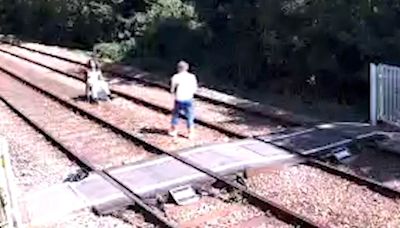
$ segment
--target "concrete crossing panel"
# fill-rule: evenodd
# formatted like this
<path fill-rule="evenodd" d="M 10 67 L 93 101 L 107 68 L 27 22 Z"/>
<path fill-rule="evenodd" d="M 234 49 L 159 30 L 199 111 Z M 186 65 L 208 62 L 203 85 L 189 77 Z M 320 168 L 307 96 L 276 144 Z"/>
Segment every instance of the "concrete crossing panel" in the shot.
<path fill-rule="evenodd" d="M 180 155 L 193 163 L 223 175 L 243 171 L 247 168 L 256 167 L 288 159 L 292 159 L 297 156 L 272 146 L 263 146 L 264 143 L 258 140 L 242 140 L 232 143 L 218 144 L 181 152 Z M 172 158 L 164 156 L 160 156 L 160 158 L 125 166 L 117 169 L 109 170 L 109 173 L 115 177 L 139 196 L 144 197 L 152 196 L 158 192 L 166 192 L 172 188 L 195 182 L 203 181 L 212 179 L 205 174 L 191 167 Z M 94 206 L 110 201 L 120 202 L 124 196 L 114 187 L 103 180 L 98 176 L 93 175 L 85 180 L 76 184 L 75 188 Z"/>

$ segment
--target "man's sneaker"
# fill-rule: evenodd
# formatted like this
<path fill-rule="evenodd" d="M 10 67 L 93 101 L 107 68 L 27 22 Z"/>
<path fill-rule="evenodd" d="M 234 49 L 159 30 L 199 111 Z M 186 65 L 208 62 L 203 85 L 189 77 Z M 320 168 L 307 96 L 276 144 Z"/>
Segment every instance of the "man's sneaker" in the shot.
<path fill-rule="evenodd" d="M 169 130 L 168 135 L 172 137 L 177 137 L 178 133 L 177 131 L 170 131 Z"/>

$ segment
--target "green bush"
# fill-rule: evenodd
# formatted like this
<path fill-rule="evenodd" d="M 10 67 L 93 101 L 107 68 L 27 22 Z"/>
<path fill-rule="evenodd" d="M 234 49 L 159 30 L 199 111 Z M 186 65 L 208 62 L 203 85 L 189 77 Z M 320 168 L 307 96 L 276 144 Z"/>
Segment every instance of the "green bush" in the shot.
<path fill-rule="evenodd" d="M 103 43 L 96 44 L 93 49 L 94 52 L 99 58 L 106 59 L 113 61 L 119 61 L 123 60 L 126 56 L 130 55 L 134 52 L 135 52 L 136 43 L 134 39 L 131 39 L 131 40 L 119 42 Z"/>
<path fill-rule="evenodd" d="M 143 63 L 150 62 L 151 69 L 165 65 L 170 66 L 177 60 L 183 58 L 188 60 L 201 71 L 206 71 L 218 84 L 230 84 L 242 88 L 266 89 L 272 83 L 276 84 L 276 90 L 294 94 L 318 93 L 317 97 L 334 98 L 340 97 L 366 99 L 365 93 L 368 83 L 368 66 L 370 62 L 387 62 L 396 64 L 400 62 L 400 1 L 366 1 L 342 0 L 320 1 L 290 0 L 226 0 L 222 1 L 208 0 L 54 0 L 0 0 L 0 32 L 59 45 L 73 45 L 89 49 L 94 47 L 100 57 L 117 61 L 142 58 Z M 315 85 L 311 87 L 306 82 L 311 77 L 315 78 Z"/>

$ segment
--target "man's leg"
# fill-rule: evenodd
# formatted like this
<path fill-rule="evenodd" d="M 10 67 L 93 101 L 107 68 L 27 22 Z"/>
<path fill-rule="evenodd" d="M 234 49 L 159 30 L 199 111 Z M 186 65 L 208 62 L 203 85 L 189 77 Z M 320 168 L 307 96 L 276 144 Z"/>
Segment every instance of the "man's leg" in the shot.
<path fill-rule="evenodd" d="M 185 105 L 185 111 L 187 119 L 188 137 L 189 139 L 193 139 L 195 137 L 194 126 L 194 118 L 195 120 L 194 112 L 194 108 L 193 101 L 188 101 Z"/>
<path fill-rule="evenodd" d="M 177 101 L 175 101 L 174 106 L 172 113 L 171 128 L 169 132 L 169 135 L 175 137 L 176 137 L 178 133 L 176 127 L 178 125 L 179 121 L 179 114 L 181 107 L 180 103 Z"/>

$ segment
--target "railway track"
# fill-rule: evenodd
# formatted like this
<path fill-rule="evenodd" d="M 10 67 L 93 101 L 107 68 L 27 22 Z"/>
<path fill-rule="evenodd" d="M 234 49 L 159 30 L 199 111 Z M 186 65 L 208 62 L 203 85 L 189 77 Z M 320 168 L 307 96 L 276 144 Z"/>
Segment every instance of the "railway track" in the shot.
<path fill-rule="evenodd" d="M 193 164 L 180 156 L 163 150 L 143 141 L 128 133 L 122 134 L 123 130 L 118 130 L 118 128 L 106 122 L 102 122 L 104 128 L 106 126 L 110 127 L 109 131 L 102 129 L 98 126 L 94 126 L 92 121 L 88 123 L 87 119 L 95 119 L 94 122 L 100 122 L 100 119 L 70 104 L 66 101 L 51 94 L 40 88 L 36 87 L 28 82 L 23 82 L 25 85 L 11 77 L 3 72 L 1 76 L 1 91 L 2 101 L 15 112 L 22 117 L 54 143 L 64 152 L 86 170 L 94 172 L 112 183 L 122 191 L 137 205 L 139 205 L 151 222 L 164 226 L 174 227 L 175 225 L 164 217 L 160 216 L 160 213 L 151 208 L 141 201 L 132 191 L 110 175 L 105 168 L 117 165 L 113 162 L 110 166 L 107 162 L 106 155 L 110 156 L 107 151 L 99 155 L 99 143 L 98 138 L 102 142 L 107 139 L 115 138 L 124 142 L 123 136 L 130 135 L 129 139 L 137 143 L 141 142 L 148 151 L 151 147 L 153 152 L 163 153 L 168 155 L 203 172 L 222 183 L 226 187 L 238 190 L 242 196 L 248 200 L 249 205 L 242 203 L 236 206 L 245 208 L 254 205 L 262 211 L 268 211 L 273 215 L 264 217 L 262 219 L 281 220 L 288 224 L 301 225 L 307 227 L 317 227 L 316 225 L 296 214 L 249 191 L 244 187 L 240 185 L 226 180 L 222 177 L 215 173 Z M 146 153 L 145 150 L 133 145 L 131 142 L 124 146 L 132 148 L 142 156 Z M 86 139 L 76 132 L 87 133 L 90 129 L 95 129 L 92 138 L 89 133 Z M 71 123 L 73 127 L 86 125 L 84 129 L 75 129 L 64 133 L 64 129 L 70 129 Z M 59 109 L 67 110 L 71 109 L 85 116 L 86 118 L 73 113 L 69 110 L 68 114 L 64 113 Z M 98 153 L 95 153 L 82 147 L 85 143 L 89 143 L 89 147 Z M 114 154 L 111 160 L 118 159 L 119 154 Z M 118 131 L 122 135 L 109 135 L 118 133 L 110 131 Z M 48 109 L 52 110 L 52 115 L 49 115 Z M 105 147 L 111 147 L 114 145 L 106 144 Z M 26 88 L 27 85 L 32 88 Z M 94 143 L 90 143 L 93 139 Z M 260 216 L 260 212 L 256 215 Z"/>
<path fill-rule="evenodd" d="M 56 147 L 21 118 L 4 103 L 0 100 L 0 135 L 6 138 L 9 143 L 13 169 L 16 180 L 18 195 L 18 202 L 21 210 L 19 214 L 22 214 L 24 219 L 21 223 L 26 224 L 29 219 L 29 211 L 33 211 L 45 220 L 52 216 L 42 211 L 37 211 L 29 204 L 29 200 L 34 194 L 57 185 L 64 181 L 72 174 L 81 168 L 69 159 Z M 36 227 L 84 227 L 132 227 L 132 225 L 137 225 L 141 227 L 150 227 L 144 220 L 141 215 L 132 211 L 126 212 L 129 216 L 134 218 L 135 224 L 125 222 L 118 218 L 111 216 L 97 217 L 89 210 L 85 210 L 77 212 L 58 220 L 55 224 L 47 226 L 42 223 Z M 35 227 L 35 221 L 30 222 Z"/>
<path fill-rule="evenodd" d="M 273 121 L 292 125 L 315 125 L 318 121 L 302 116 L 298 116 L 273 107 L 263 108 L 259 106 L 252 104 L 245 100 L 238 102 L 231 102 L 229 97 L 225 97 L 221 94 L 217 93 L 198 93 L 194 96 L 199 100 L 220 106 L 223 106 L 229 109 L 233 109 L 237 111 L 244 112 L 248 115 L 252 115 L 273 120 Z M 85 66 L 88 59 L 87 56 L 80 55 L 78 60 L 75 53 L 62 52 L 62 54 L 58 54 L 59 50 L 55 49 L 51 50 L 49 48 L 38 45 L 20 44 L 20 42 L 13 40 L 9 41 L 4 39 L 1 42 L 33 52 L 37 53 L 82 66 Z M 106 67 L 105 72 L 113 76 L 113 74 L 128 80 L 133 80 L 137 83 L 156 88 L 161 89 L 165 91 L 169 91 L 169 86 L 163 83 L 149 80 L 138 76 L 148 73 L 146 73 L 136 69 L 132 76 L 132 68 L 116 65 L 116 69 L 113 64 L 111 67 Z M 216 97 L 220 97 L 217 100 Z"/>
<path fill-rule="evenodd" d="M 250 189 L 267 198 L 272 198 L 308 218 L 323 227 L 398 227 L 400 224 L 400 203 L 399 198 L 394 198 L 384 197 L 369 189 L 356 183 L 324 171 L 317 167 L 306 164 L 300 164 L 292 166 L 268 171 L 254 177 L 250 178 L 248 184 Z"/>
<path fill-rule="evenodd" d="M 295 180 L 293 173 L 297 174 L 301 172 L 301 176 L 306 176 L 305 179 L 310 180 L 311 178 L 305 175 L 315 172 L 318 173 L 311 177 L 330 176 L 325 178 L 321 178 L 322 180 L 332 182 L 332 186 L 338 185 L 349 188 L 351 184 L 357 187 L 351 187 L 351 189 L 356 189 L 362 194 L 367 193 L 374 196 L 374 200 L 379 202 L 379 205 L 386 204 L 393 208 L 383 209 L 380 211 L 383 213 L 395 214 L 390 218 L 386 217 L 382 220 L 376 221 L 378 225 L 384 220 L 390 219 L 391 224 L 397 225 L 398 219 L 395 215 L 399 213 L 394 208 L 398 207 L 398 202 L 396 201 L 398 197 L 398 192 L 393 192 L 382 186 L 378 185 L 380 184 L 367 179 L 362 179 L 357 176 L 337 170 L 333 167 L 326 166 L 324 163 L 312 162 L 313 165 L 307 164 L 305 166 L 299 165 L 294 168 L 288 168 L 289 171 L 284 170 L 282 171 L 278 171 L 278 175 L 267 174 L 263 174 L 259 177 L 249 178 L 249 185 L 251 190 L 257 192 L 259 195 L 254 195 L 254 193 L 246 190 L 240 185 L 228 182 L 228 183 L 221 177 L 207 170 L 204 170 L 200 167 L 196 167 L 200 170 L 210 173 L 216 179 L 224 182 L 229 186 L 234 186 L 242 191 L 246 197 L 258 203 L 252 203 L 260 207 L 259 200 L 263 198 L 258 196 L 261 195 L 269 197 L 275 198 L 277 193 L 288 193 L 291 187 L 287 184 Z M 344 226 L 349 219 L 342 213 L 335 213 L 333 217 L 328 214 L 334 212 L 326 202 L 320 202 L 317 200 L 309 197 L 314 193 L 310 191 L 310 192 L 299 194 L 303 197 L 316 201 L 311 203 L 306 207 L 319 208 L 311 212 L 304 211 L 304 208 L 299 207 L 295 207 L 296 212 L 307 216 L 306 220 L 303 216 L 293 216 L 291 212 L 288 213 L 292 215 L 291 219 L 287 219 L 288 214 L 285 213 L 281 214 L 280 205 L 277 209 L 273 206 L 272 214 L 291 224 L 302 224 L 306 226 L 312 225 L 319 226 L 338 225 L 334 222 L 339 222 Z M 281 192 L 277 191 L 271 186 L 262 187 L 258 186 L 259 182 L 257 178 L 262 180 L 263 183 L 268 183 L 268 179 L 271 183 L 275 183 L 283 177 L 291 176 L 287 183 L 281 184 L 283 190 Z M 187 219 L 180 219 L 179 212 L 172 207 L 166 210 L 166 214 L 176 222 L 185 224 L 193 217 L 183 216 Z M 292 208 L 293 204 L 287 204 L 287 200 L 280 198 L 278 204 L 283 204 L 287 207 Z M 269 219 L 268 214 L 260 214 L 256 209 L 255 214 L 262 217 L 262 219 Z M 160 150 L 154 150 L 162 153 L 166 153 L 178 159 L 183 159 L 176 155 Z M 196 220 L 201 222 L 207 220 L 208 216 L 200 216 L 200 219 Z M 277 205 L 269 200 L 266 208 L 271 209 L 271 205 Z M 360 199 L 365 203 L 359 205 L 364 206 L 368 206 L 367 199 Z M 324 213 L 324 219 L 317 219 L 319 213 Z M 357 218 L 357 224 L 366 225 L 365 221 L 361 221 Z M 357 193 L 346 197 L 346 199 L 350 199 L 352 197 L 358 197 Z M 241 205 L 243 208 L 253 211 L 255 210 L 250 207 Z M 298 203 L 295 198 L 290 198 L 290 201 L 294 202 L 294 204 Z M 218 198 L 217 200 L 210 203 L 218 205 Z M 319 187 L 313 187 L 312 190 L 317 191 Z M 372 189 L 366 189 L 359 186 L 366 186 Z M 216 214 L 224 214 L 223 209 L 221 213 L 219 210 Z M 379 196 L 373 195 L 377 192 L 381 193 Z M 343 177 L 339 181 L 337 176 Z M 342 203 L 345 203 L 349 201 L 343 200 Z M 333 218 L 340 218 L 338 221 Z M 314 166 L 316 166 L 318 171 L 314 171 L 316 170 Z M 296 220 L 300 217 L 302 220 Z M 325 208 L 329 208 L 328 212 Z M 365 213 L 369 215 L 367 210 Z M 188 161 L 182 160 L 186 163 Z M 289 212 L 284 209 L 283 211 Z M 258 190 L 262 188 L 262 191 Z M 270 191 L 267 189 L 273 189 Z M 335 193 L 328 193 L 331 194 Z"/>
<path fill-rule="evenodd" d="M 134 144 L 129 140 L 111 131 L 107 128 L 99 125 L 80 115 L 73 113 L 58 103 L 49 99 L 49 98 L 28 88 L 11 77 L 7 76 L 3 73 L 0 79 L 1 83 L 0 87 L 2 96 L 19 110 L 23 110 L 25 114 L 47 132 L 57 138 L 59 142 L 65 145 L 72 150 L 79 156 L 79 160 L 87 160 L 89 163 L 94 164 L 96 169 L 102 169 L 122 165 L 127 162 L 130 163 L 141 160 L 152 155 L 142 147 Z"/>
<path fill-rule="evenodd" d="M 2 121 L 0 121 L 0 135 L 6 138 L 10 145 L 10 157 L 11 155 L 14 168 L 14 174 L 17 179 L 17 183 L 20 187 L 21 192 L 24 192 L 38 189 L 50 186 L 55 183 L 60 182 L 64 179 L 66 173 L 71 173 L 80 167 L 78 166 L 68 160 L 60 151 L 55 148 L 42 136 L 38 134 L 14 113 L 2 102 L 0 102 L 0 117 Z"/>
<path fill-rule="evenodd" d="M 386 151 L 379 146 L 379 142 L 375 142 L 369 145 L 364 145 L 360 144 L 349 148 L 353 155 L 353 157 L 343 162 L 333 161 L 328 160 L 328 162 L 337 167 L 341 169 L 354 174 L 360 176 L 373 179 L 382 184 L 397 191 L 400 191 L 400 167 L 397 165 L 400 164 L 400 157 L 398 152 L 394 152 Z"/>
<path fill-rule="evenodd" d="M 43 68 L 24 61 L 20 63 L 13 61 L 17 58 L 11 56 L 9 57 L 0 55 L 0 59 L 4 64 L 3 68 L 16 76 L 20 79 L 41 87 L 42 89 L 50 92 L 74 105 L 92 113 L 113 124 L 118 126 L 126 131 L 144 139 L 166 150 L 171 151 L 184 148 L 218 142 L 225 142 L 232 139 L 231 134 L 227 135 L 224 131 L 218 131 L 202 126 L 197 127 L 198 135 L 204 136 L 192 141 L 187 139 L 184 135 L 173 140 L 167 133 L 169 127 L 170 119 L 169 115 L 144 106 L 140 103 L 136 103 L 121 97 L 117 97 L 110 102 L 97 105 L 92 105 L 81 99 L 82 94 L 85 85 L 82 82 L 66 78 L 60 78 L 67 80 L 58 81 L 59 77 L 54 77 L 53 72 L 47 70 Z M 19 64 L 23 67 L 15 68 L 16 64 Z"/>
<path fill-rule="evenodd" d="M 232 105 L 212 99 L 198 98 L 196 102 L 197 122 L 203 125 L 220 131 L 230 135 L 242 138 L 266 134 L 276 131 L 284 127 L 298 125 L 288 120 L 284 120 L 256 112 L 254 112 Z M 138 84 L 137 79 L 128 77 L 123 75 L 116 79 L 112 75 L 113 73 L 106 74 L 110 80 L 112 87 L 112 92 L 117 95 L 138 103 L 140 103 L 166 113 L 170 113 L 173 97 L 167 92 L 165 87 L 154 87 L 154 85 L 149 86 L 150 81 L 144 85 L 142 81 Z M 61 59 L 15 47 L 3 47 L 0 51 L 4 52 L 54 71 L 66 76 L 83 81 L 83 75 L 78 73 L 78 69 L 82 69 L 82 64 Z"/>
<path fill-rule="evenodd" d="M 82 141 L 87 145 L 81 144 L 82 140 L 114 140 L 120 140 L 120 143 L 125 143 L 126 148 L 133 148 L 135 152 L 139 152 L 138 155 L 143 156 L 146 152 L 138 147 L 116 135 L 101 127 L 95 126 L 82 117 L 72 113 L 68 109 L 68 115 L 65 111 L 65 108 L 46 97 L 22 85 L 3 73 L 1 76 L 1 100 L 12 110 L 21 117 L 53 143 L 70 158 L 87 171 L 95 172 L 116 186 L 122 191 L 136 204 L 140 205 L 140 207 L 146 214 L 152 222 L 173 227 L 169 222 L 155 213 L 129 190 L 106 172 L 103 168 L 109 166 L 109 162 L 113 165 L 113 159 L 120 159 L 117 157 L 109 157 L 113 155 L 118 156 L 118 151 L 113 151 L 115 154 L 109 154 L 110 144 L 103 144 L 103 148 L 89 143 L 89 141 Z M 77 133 L 84 134 L 86 131 L 96 129 L 98 133 L 91 136 L 83 137 Z M 81 128 L 75 129 L 79 126 L 82 127 L 81 123 L 87 124 L 93 128 L 85 129 Z M 75 122 L 75 125 L 70 126 L 70 120 L 75 121 L 83 121 L 80 123 Z M 102 154 L 98 154 L 100 149 L 103 149 Z M 85 146 L 95 150 L 89 151 Z M 49 108 L 53 111 L 49 114 Z M 106 154 L 109 158 L 104 158 Z M 64 110 L 64 114 L 60 109 Z M 106 136 L 111 138 L 104 138 Z"/>

